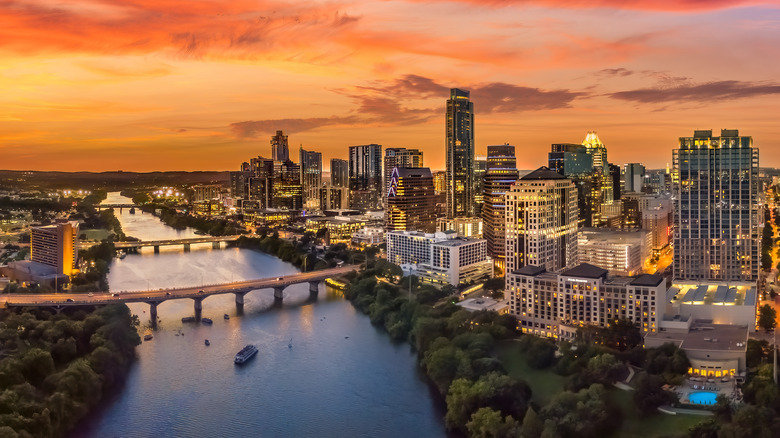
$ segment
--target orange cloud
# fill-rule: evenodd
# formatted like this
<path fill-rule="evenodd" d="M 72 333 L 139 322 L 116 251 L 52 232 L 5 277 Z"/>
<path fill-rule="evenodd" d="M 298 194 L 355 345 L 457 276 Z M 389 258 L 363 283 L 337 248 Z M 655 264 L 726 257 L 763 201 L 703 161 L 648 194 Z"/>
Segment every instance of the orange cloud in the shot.
<path fill-rule="evenodd" d="M 767 0 L 642 0 L 411 0 L 423 3 L 438 2 L 471 4 L 482 7 L 536 6 L 554 8 L 587 9 L 603 8 L 629 10 L 679 12 L 696 12 L 757 5 L 777 6 L 776 2 Z"/>

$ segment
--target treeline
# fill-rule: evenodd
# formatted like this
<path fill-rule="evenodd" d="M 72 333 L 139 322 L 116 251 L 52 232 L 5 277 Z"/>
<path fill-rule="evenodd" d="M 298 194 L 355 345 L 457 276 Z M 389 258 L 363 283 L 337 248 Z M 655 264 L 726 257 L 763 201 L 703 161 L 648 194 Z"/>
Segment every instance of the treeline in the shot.
<path fill-rule="evenodd" d="M 278 231 L 269 235 L 267 231 L 262 231 L 258 237 L 241 236 L 229 245 L 234 247 L 258 250 L 274 256 L 299 268 L 306 271 L 324 269 L 337 266 L 339 261 L 350 263 L 362 263 L 367 254 L 351 250 L 344 244 L 331 245 L 328 250 L 318 253 L 315 247 L 312 233 L 305 233 L 301 239 L 288 240 L 279 238 Z"/>
<path fill-rule="evenodd" d="M 528 409 L 531 391 L 526 383 L 509 377 L 502 365 L 493 355 L 496 340 L 514 337 L 516 322 L 513 317 L 492 312 L 469 312 L 451 303 L 435 307 L 408 298 L 407 292 L 394 284 L 376 281 L 378 276 L 391 278 L 396 274 L 387 262 L 378 261 L 369 269 L 353 277 L 344 295 L 358 309 L 369 316 L 373 324 L 383 326 L 394 340 L 407 340 L 417 350 L 420 365 L 446 400 L 447 412 L 445 419 L 448 429 L 467 433 L 471 436 L 510 436 L 519 433 L 518 419 L 522 420 Z"/>
<path fill-rule="evenodd" d="M 71 292 L 89 292 L 108 291 L 109 289 L 107 278 L 110 263 L 116 253 L 115 247 L 112 241 L 108 240 L 104 241 L 87 249 L 79 251 L 79 258 L 83 263 L 85 267 L 80 273 L 71 277 Z"/>
<path fill-rule="evenodd" d="M 138 319 L 132 316 L 128 307 L 122 304 L 108 306 L 89 312 L 78 310 L 69 315 L 55 315 L 43 310 L 17 312 L 6 310 L 0 312 L 0 345 L 4 354 L 0 365 L 0 437 L 55 437 L 62 436 L 99 404 L 106 394 L 123 382 L 140 340 L 136 330 Z"/>

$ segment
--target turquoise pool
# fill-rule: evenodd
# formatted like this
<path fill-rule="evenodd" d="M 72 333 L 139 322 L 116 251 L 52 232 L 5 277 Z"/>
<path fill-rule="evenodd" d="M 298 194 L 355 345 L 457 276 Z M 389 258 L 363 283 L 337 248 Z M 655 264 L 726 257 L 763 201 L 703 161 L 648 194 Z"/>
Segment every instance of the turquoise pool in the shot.
<path fill-rule="evenodd" d="M 716 402 L 717 393 L 713 392 L 705 391 L 700 392 L 695 392 L 688 395 L 689 402 L 693 404 L 706 405 L 714 405 Z"/>

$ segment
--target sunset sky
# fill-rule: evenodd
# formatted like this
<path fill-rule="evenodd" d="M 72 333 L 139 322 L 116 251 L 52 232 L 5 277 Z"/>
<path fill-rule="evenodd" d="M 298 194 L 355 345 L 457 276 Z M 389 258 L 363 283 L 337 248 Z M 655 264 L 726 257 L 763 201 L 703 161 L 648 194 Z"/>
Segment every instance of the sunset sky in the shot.
<path fill-rule="evenodd" d="M 451 86 L 469 90 L 475 104 L 477 153 L 484 153 L 488 144 L 516 144 L 520 169 L 544 166 L 551 143 L 581 142 L 590 129 L 598 132 L 613 163 L 640 162 L 655 168 L 669 164 L 678 137 L 692 135 L 694 129 L 732 128 L 753 137 L 764 166 L 780 166 L 780 1 L 700 0 L 462 0 L 348 1 L 150 0 L 0 0 L 0 169 L 75 170 L 232 170 L 255 155 L 270 156 L 270 137 L 278 128 L 287 132 L 296 161 L 298 146 L 323 152 L 326 169 L 331 158 L 346 158 L 348 145 L 379 143 L 386 147 L 416 147 L 423 150 L 426 167 L 444 169 L 445 103 Z"/>

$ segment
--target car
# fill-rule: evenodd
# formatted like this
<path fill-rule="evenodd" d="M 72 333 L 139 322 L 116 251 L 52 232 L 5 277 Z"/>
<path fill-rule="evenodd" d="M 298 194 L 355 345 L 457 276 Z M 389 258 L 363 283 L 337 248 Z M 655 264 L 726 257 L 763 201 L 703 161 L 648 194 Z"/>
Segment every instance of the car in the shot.
<path fill-rule="evenodd" d="M 119 294 L 117 293 L 112 293 L 111 296 L 114 297 L 119 296 Z"/>
<path fill-rule="evenodd" d="M 90 292 L 89 294 L 88 292 L 88 297 L 93 297 L 94 295 L 94 293 Z"/>
<path fill-rule="evenodd" d="M 170 296 L 171 295 L 170 292 L 166 292 L 165 294 L 166 296 Z"/>
<path fill-rule="evenodd" d="M 205 292 L 203 290 L 199 290 L 198 293 L 201 294 Z"/>
<path fill-rule="evenodd" d="M 283 277 L 277 277 L 276 281 L 277 280 L 278 281 L 282 281 Z"/>
<path fill-rule="evenodd" d="M 69 298 L 65 300 L 67 301 L 65 302 L 72 302 L 70 303 L 74 302 L 74 300 L 70 298 Z"/>

